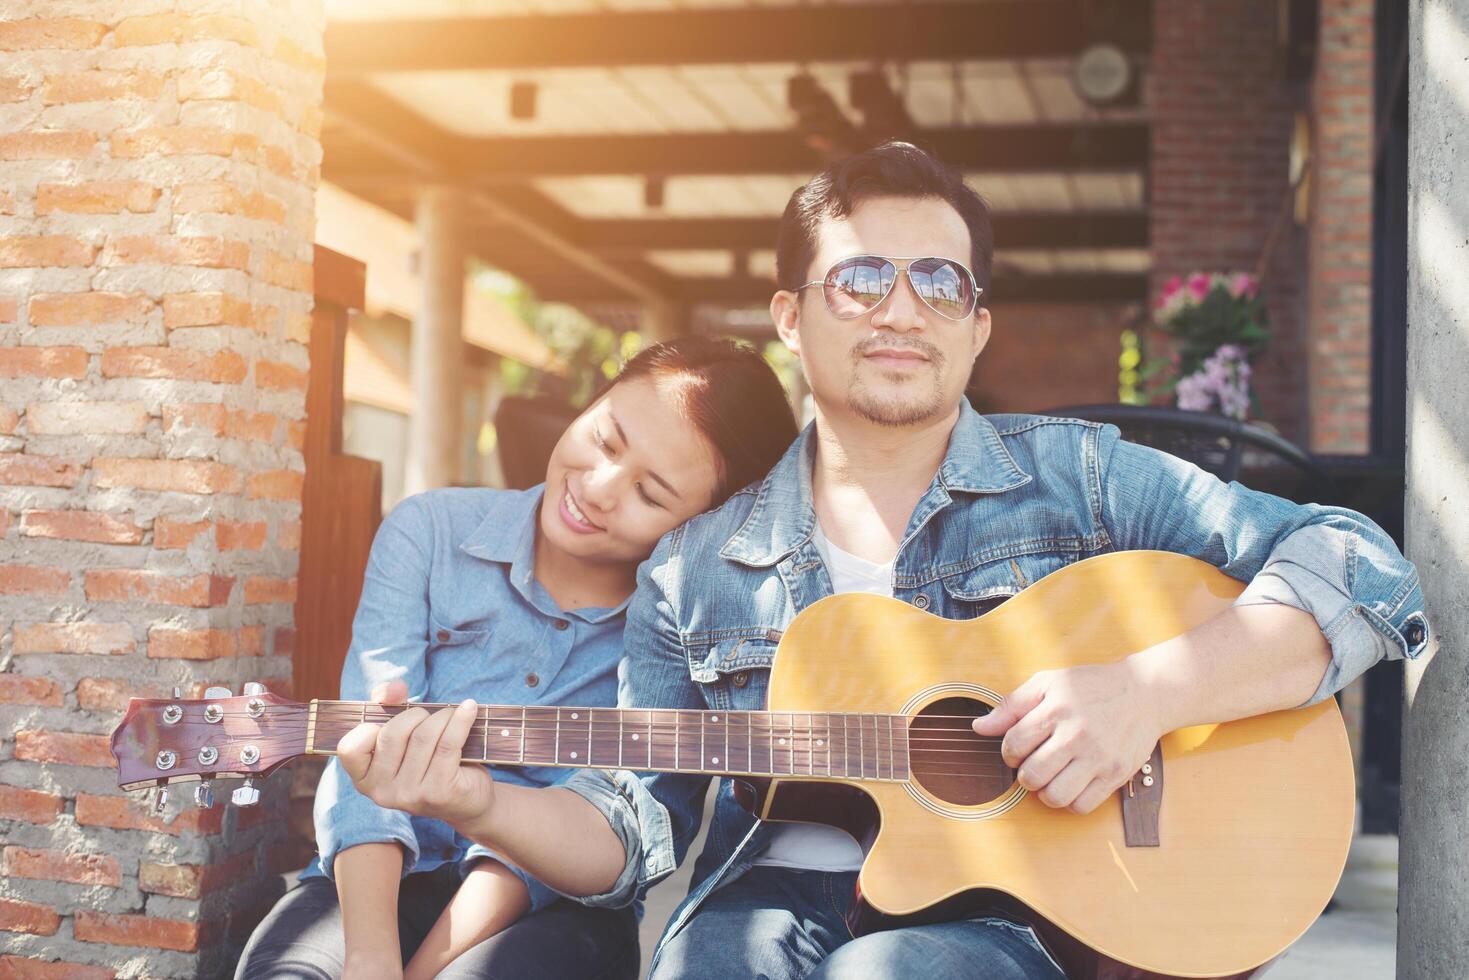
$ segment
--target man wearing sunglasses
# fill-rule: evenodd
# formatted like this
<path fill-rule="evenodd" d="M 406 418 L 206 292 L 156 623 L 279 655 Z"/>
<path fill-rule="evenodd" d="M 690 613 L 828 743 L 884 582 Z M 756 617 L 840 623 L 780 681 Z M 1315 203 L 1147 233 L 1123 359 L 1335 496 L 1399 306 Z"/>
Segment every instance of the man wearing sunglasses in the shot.
<path fill-rule="evenodd" d="M 1190 725 L 1224 721 L 1324 700 L 1382 657 L 1418 656 L 1428 641 L 1416 572 L 1377 526 L 1349 509 L 1294 504 L 1220 481 L 1173 457 L 1121 441 L 1115 427 L 1038 416 L 979 416 L 963 397 L 971 371 L 993 330 L 985 299 L 993 249 L 988 209 L 956 173 L 911 145 L 892 142 L 838 164 L 794 193 L 782 220 L 771 314 L 782 341 L 798 356 L 815 401 L 815 420 L 766 479 L 666 537 L 642 569 L 628 616 L 620 696 L 627 707 L 760 710 L 779 637 L 797 611 L 836 591 L 888 594 L 947 618 L 973 618 L 1052 571 L 1094 554 L 1125 549 L 1166 549 L 1207 560 L 1249 585 L 1234 608 L 1196 630 L 1114 664 L 1043 672 L 1023 684 L 974 727 L 983 735 L 1003 735 L 1003 755 L 1023 785 L 1050 806 L 1089 813 L 1128 780 L 1164 733 Z M 850 836 L 818 825 L 761 823 L 742 808 L 725 779 L 690 893 L 668 923 L 652 966 L 652 978 L 1059 978 L 1062 973 L 1029 929 L 998 917 L 980 917 L 850 937 L 843 922 L 864 852 Z M 491 784 L 484 767 L 462 767 L 451 778 L 401 772 L 394 799 L 454 799 L 432 812 L 560 890 L 596 905 L 624 905 L 682 862 L 701 821 L 708 776 L 578 772 L 561 789 L 533 790 Z M 455 760 L 473 716 L 462 708 L 421 722 Z"/>

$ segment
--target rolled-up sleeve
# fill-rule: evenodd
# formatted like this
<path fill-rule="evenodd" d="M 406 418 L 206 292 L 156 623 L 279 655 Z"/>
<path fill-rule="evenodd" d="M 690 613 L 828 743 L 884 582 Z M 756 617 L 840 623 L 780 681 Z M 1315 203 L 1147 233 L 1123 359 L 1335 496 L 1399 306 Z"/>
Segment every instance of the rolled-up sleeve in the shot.
<path fill-rule="evenodd" d="M 341 698 L 366 701 L 376 685 L 392 680 L 405 680 L 410 701 L 423 698 L 426 688 L 428 547 L 432 538 L 428 518 L 419 501 L 411 497 L 398 506 L 382 523 L 372 545 L 341 683 Z M 403 875 L 416 865 L 420 850 L 408 813 L 383 808 L 359 792 L 337 759 L 331 759 L 320 780 L 312 809 L 322 872 L 333 878 L 335 857 L 344 849 L 361 844 L 397 842 L 404 848 Z"/>
<path fill-rule="evenodd" d="M 624 845 L 626 858 L 623 870 L 608 892 L 591 896 L 571 896 L 586 905 L 616 907 L 630 904 L 679 866 L 699 828 L 709 776 L 668 773 L 638 775 L 632 772 L 578 771 L 560 786 L 585 798 L 601 812 Z M 675 613 L 665 590 L 665 584 L 680 560 L 681 530 L 665 537 L 652 556 L 639 568 L 637 589 L 630 604 L 625 632 L 625 654 L 619 665 L 619 706 L 640 708 L 705 708 L 702 697 L 690 676 L 677 629 Z"/>
<path fill-rule="evenodd" d="M 1198 557 L 1248 585 L 1235 604 L 1281 603 L 1311 614 L 1331 647 L 1331 662 L 1308 705 L 1326 699 L 1381 659 L 1415 658 L 1427 647 L 1430 634 L 1417 572 L 1384 531 L 1364 515 L 1345 508 L 1296 503 L 1219 479 L 1176 457 L 1122 440 L 1115 426 L 1104 426 L 1098 434 L 1097 492 L 1102 523 L 1114 548 L 1166 550 Z"/>

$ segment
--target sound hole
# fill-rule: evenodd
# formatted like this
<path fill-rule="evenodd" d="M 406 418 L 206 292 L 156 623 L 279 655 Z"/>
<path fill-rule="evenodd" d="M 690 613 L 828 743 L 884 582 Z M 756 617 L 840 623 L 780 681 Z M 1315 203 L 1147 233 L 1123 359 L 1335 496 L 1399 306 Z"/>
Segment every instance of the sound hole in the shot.
<path fill-rule="evenodd" d="M 911 722 L 909 735 L 910 769 L 913 778 L 932 795 L 948 803 L 959 805 L 978 805 L 997 798 L 1011 788 L 1015 773 L 1001 759 L 999 739 L 979 737 L 971 728 L 972 720 L 991 711 L 990 705 L 969 697 L 951 697 L 934 702 L 923 709 Z"/>

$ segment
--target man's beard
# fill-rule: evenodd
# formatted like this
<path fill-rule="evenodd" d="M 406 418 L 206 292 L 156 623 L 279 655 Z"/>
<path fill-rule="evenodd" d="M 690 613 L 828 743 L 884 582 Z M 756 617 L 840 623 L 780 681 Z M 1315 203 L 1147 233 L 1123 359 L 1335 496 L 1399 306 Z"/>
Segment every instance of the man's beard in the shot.
<path fill-rule="evenodd" d="M 887 427 L 906 427 L 930 420 L 943 413 L 946 401 L 942 380 L 945 358 L 935 346 L 920 342 L 902 345 L 903 347 L 921 352 L 928 358 L 927 365 L 933 376 L 932 385 L 924 390 L 913 391 L 911 395 L 881 396 L 870 390 L 857 373 L 848 392 L 847 402 L 849 409 L 864 420 Z M 870 349 L 894 346 L 888 343 L 867 343 L 854 349 L 854 357 L 859 368 L 865 355 Z"/>

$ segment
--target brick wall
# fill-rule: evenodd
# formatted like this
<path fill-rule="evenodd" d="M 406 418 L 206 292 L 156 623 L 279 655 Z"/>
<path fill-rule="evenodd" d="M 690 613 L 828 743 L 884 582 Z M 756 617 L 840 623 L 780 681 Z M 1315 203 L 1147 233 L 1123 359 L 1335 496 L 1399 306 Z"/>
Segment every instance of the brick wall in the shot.
<path fill-rule="evenodd" d="M 1366 453 L 1370 448 L 1371 256 L 1372 240 L 1374 3 L 1370 0 L 1321 0 L 1317 65 L 1312 91 L 1314 168 L 1310 241 L 1310 339 L 1309 364 L 1312 450 L 1330 453 Z"/>
<path fill-rule="evenodd" d="M 1132 323 L 1137 311 L 1129 304 L 1045 303 L 999 303 L 992 309 L 993 329 L 991 339 L 977 361 L 969 391 L 984 412 L 1036 412 L 1068 405 L 1115 402 L 1117 398 L 1121 332 Z"/>
<path fill-rule="evenodd" d="M 59 3 L 21 0 L 6 4 L 0 26 L 0 713 L 0 976 L 214 976 L 230 963 L 230 948 L 276 894 L 289 778 L 269 781 L 259 808 L 196 810 L 185 783 L 161 818 L 118 790 L 108 738 L 130 696 L 289 677 L 297 560 L 315 184 L 319 181 L 322 1 Z"/>
<path fill-rule="evenodd" d="M 1170 0 L 1155 4 L 1155 36 L 1145 93 L 1153 131 L 1149 197 L 1154 297 L 1168 277 L 1193 271 L 1254 270 L 1289 187 L 1289 150 L 1295 108 L 1300 99 L 1283 76 L 1277 38 L 1277 0 Z M 1291 221 L 1286 222 L 1262 282 L 1274 341 L 1256 365 L 1256 385 L 1265 418 L 1293 441 L 1305 442 L 1307 423 L 1304 331 L 1306 294 L 1303 232 Z"/>

